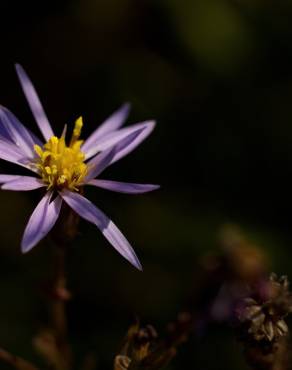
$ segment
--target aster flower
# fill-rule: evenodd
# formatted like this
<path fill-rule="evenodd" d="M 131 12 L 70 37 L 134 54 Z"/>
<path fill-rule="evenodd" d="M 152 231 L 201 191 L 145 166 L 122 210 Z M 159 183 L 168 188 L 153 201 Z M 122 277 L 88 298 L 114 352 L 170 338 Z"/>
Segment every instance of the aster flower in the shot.
<path fill-rule="evenodd" d="M 138 146 L 152 131 L 155 125 L 155 121 L 147 121 L 124 128 L 121 128 L 129 113 L 129 104 L 125 104 L 96 129 L 85 141 L 79 140 L 83 123 L 82 118 L 77 119 L 70 141 L 66 141 L 66 125 L 60 137 L 55 136 L 35 89 L 27 74 L 20 65 L 16 65 L 16 70 L 23 90 L 33 115 L 45 141 L 40 140 L 16 118 L 14 114 L 4 107 L 0 105 L 0 158 L 24 167 L 33 172 L 34 176 L 28 176 L 1 174 L 0 179 L 1 188 L 5 190 L 26 191 L 42 188 L 46 188 L 46 193 L 34 210 L 25 229 L 21 244 L 22 253 L 28 252 L 51 230 L 59 216 L 63 201 L 81 217 L 97 226 L 106 238 L 118 252 L 137 268 L 141 270 L 141 265 L 132 247 L 116 225 L 98 208 L 81 194 L 80 189 L 86 185 L 94 186 L 116 192 L 135 194 L 148 192 L 158 188 L 157 185 L 129 183 L 100 179 L 99 175 L 110 165 L 125 156 Z"/>

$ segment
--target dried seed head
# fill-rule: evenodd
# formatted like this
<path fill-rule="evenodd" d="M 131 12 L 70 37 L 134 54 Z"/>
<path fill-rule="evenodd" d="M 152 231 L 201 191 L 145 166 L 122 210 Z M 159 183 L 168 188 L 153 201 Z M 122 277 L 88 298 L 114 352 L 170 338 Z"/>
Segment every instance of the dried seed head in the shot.
<path fill-rule="evenodd" d="M 114 370 L 127 370 L 129 368 L 131 361 L 131 359 L 127 356 L 121 355 L 117 355 L 114 360 Z"/>
<path fill-rule="evenodd" d="M 152 325 L 147 325 L 147 326 L 138 330 L 134 338 L 136 345 L 143 345 L 148 342 L 150 342 L 156 339 L 157 339 L 158 335 L 156 330 L 155 329 Z"/>
<path fill-rule="evenodd" d="M 288 328 L 284 320 L 284 318 L 292 311 L 292 296 L 289 290 L 289 283 L 286 276 L 278 278 L 275 274 L 272 274 L 267 282 L 251 297 L 244 299 L 241 307 L 237 312 L 237 316 L 239 320 L 241 333 L 243 336 L 256 341 L 260 341 L 264 340 L 270 342 L 275 341 L 288 334 Z"/>

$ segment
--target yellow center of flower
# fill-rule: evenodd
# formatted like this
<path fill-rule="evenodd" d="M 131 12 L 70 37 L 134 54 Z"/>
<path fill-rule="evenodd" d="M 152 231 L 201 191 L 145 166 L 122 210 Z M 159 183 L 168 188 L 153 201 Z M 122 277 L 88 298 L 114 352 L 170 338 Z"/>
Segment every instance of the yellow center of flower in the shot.
<path fill-rule="evenodd" d="M 78 188 L 82 183 L 87 173 L 87 166 L 84 162 L 85 156 L 80 148 L 83 142 L 82 140 L 79 140 L 83 123 L 81 116 L 75 123 L 75 125 L 69 146 L 66 145 L 65 138 L 65 133 L 59 138 L 55 136 L 51 137 L 46 144 L 42 147 L 35 145 L 34 148 L 38 156 L 36 164 L 43 181 L 47 184 L 48 189 L 53 188 L 61 189 L 66 188 L 72 191 L 78 191 Z"/>

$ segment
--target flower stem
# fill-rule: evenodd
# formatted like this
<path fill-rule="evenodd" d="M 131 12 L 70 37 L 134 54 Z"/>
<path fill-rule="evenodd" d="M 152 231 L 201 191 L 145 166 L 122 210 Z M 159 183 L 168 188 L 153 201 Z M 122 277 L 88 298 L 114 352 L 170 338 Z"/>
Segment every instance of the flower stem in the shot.
<path fill-rule="evenodd" d="M 64 205 L 61 211 L 60 217 L 51 235 L 53 243 L 53 275 L 51 287 L 50 302 L 49 309 L 50 313 L 51 327 L 53 331 L 54 339 L 54 353 L 57 354 L 54 364 L 62 364 L 54 367 L 61 370 L 69 370 L 72 366 L 72 351 L 69 343 L 68 336 L 67 307 L 66 303 L 70 299 L 71 295 L 67 288 L 67 282 L 66 265 L 71 242 L 76 237 L 79 218 L 70 208 Z"/>
<path fill-rule="evenodd" d="M 66 277 L 66 255 L 67 250 L 66 246 L 56 246 L 54 253 L 54 265 L 55 273 L 54 271 L 53 293 L 54 293 L 50 308 L 51 318 L 51 322 L 52 328 L 54 332 L 56 342 L 56 346 L 63 358 L 67 370 L 70 368 L 72 358 L 71 349 L 68 341 L 67 334 L 67 330 L 68 322 L 67 324 L 66 303 L 69 298 L 70 298 L 70 294 L 66 287 L 67 280 Z"/>

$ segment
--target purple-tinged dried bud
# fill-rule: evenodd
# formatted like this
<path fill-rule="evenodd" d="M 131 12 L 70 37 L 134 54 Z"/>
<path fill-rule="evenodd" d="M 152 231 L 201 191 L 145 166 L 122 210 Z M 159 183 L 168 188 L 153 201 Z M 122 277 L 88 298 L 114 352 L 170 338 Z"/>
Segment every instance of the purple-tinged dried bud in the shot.
<path fill-rule="evenodd" d="M 292 295 L 289 290 L 289 283 L 287 277 L 285 276 L 279 278 L 274 274 L 272 274 L 269 280 L 249 297 L 242 300 L 240 307 L 237 311 L 237 317 L 240 323 L 239 328 L 240 326 L 241 337 L 247 337 L 251 340 L 260 341 L 267 341 L 269 342 L 276 341 L 281 337 L 288 335 L 288 328 L 284 320 L 285 317 L 291 312 L 292 306 Z"/>

